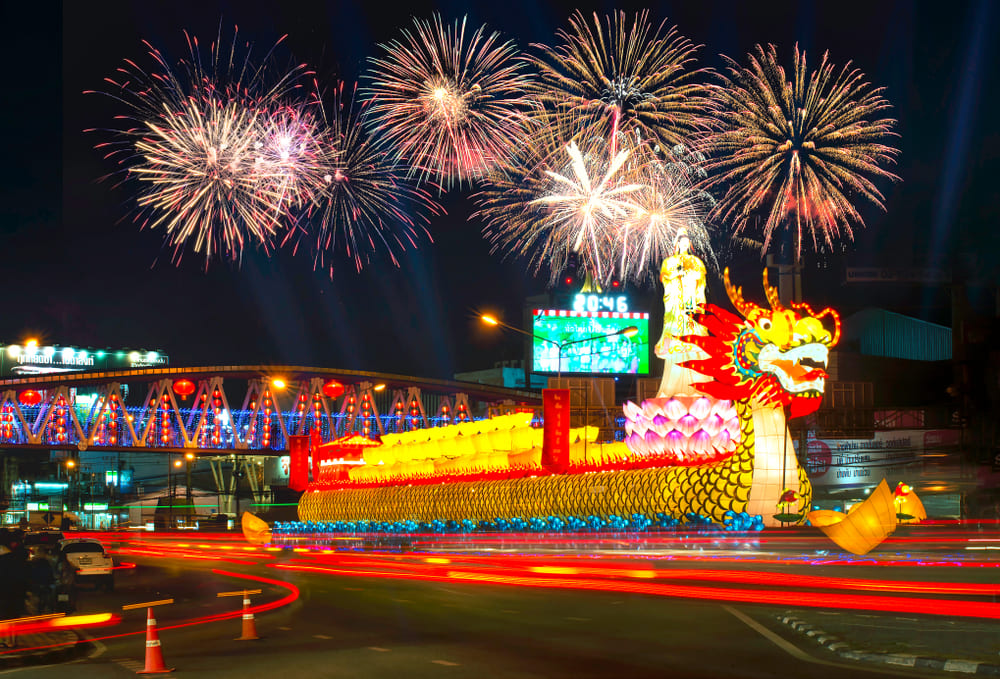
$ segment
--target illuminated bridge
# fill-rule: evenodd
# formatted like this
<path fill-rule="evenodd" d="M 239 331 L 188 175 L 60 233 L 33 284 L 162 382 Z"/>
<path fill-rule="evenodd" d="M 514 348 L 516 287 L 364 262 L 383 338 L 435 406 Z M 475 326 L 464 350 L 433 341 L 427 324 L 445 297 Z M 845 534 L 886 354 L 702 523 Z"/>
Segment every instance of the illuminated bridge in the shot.
<path fill-rule="evenodd" d="M 225 455 L 239 451 L 259 455 L 279 455 L 288 450 L 288 436 L 303 435 L 324 443 L 348 434 L 380 435 L 481 418 L 491 414 L 539 406 L 539 393 L 479 384 L 367 372 L 294 366 L 252 365 L 61 373 L 0 380 L 0 448 L 27 449 L 103 450 L 125 452 L 190 452 Z"/>

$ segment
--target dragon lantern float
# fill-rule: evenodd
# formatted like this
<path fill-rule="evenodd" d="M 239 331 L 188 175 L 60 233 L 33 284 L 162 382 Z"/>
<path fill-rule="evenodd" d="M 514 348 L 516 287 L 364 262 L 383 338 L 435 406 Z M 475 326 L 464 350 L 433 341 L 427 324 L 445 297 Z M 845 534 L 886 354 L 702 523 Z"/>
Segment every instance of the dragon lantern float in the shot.
<path fill-rule="evenodd" d="M 665 309 L 664 331 L 655 351 L 666 362 L 658 397 L 625 405 L 626 442 L 602 446 L 593 441 L 596 430 L 576 434 L 591 442 L 589 451 L 555 474 L 541 466 L 540 430 L 528 428 L 529 418 L 507 418 L 506 423 L 483 421 L 408 433 L 405 441 L 383 439 L 383 445 L 364 451 L 367 465 L 351 470 L 350 480 L 314 483 L 299 502 L 301 521 L 376 521 L 380 522 L 487 521 L 578 516 L 668 516 L 681 521 L 694 514 L 722 524 L 728 512 L 761 517 L 765 526 L 803 522 L 811 504 L 811 486 L 804 470 L 798 464 L 785 419 L 810 414 L 820 405 L 829 350 L 840 336 L 839 315 L 829 308 L 816 313 L 806 304 L 782 304 L 764 272 L 763 286 L 769 309 L 748 302 L 725 270 L 724 283 L 737 315 L 705 302 L 705 268 L 682 235 L 661 269 Z M 463 457 L 461 445 L 471 452 Z"/>

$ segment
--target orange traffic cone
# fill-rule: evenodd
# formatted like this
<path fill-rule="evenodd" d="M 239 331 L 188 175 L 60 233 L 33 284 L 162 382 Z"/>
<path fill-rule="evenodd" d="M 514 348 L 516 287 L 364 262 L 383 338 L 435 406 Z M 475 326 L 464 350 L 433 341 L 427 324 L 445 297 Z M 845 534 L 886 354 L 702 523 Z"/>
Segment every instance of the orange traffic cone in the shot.
<path fill-rule="evenodd" d="M 156 621 L 151 606 L 147 610 L 147 623 L 145 665 L 143 670 L 137 671 L 137 674 L 168 673 L 174 671 L 174 668 L 167 668 L 164 663 L 162 652 L 161 645 L 156 628 Z"/>
<path fill-rule="evenodd" d="M 256 628 L 255 620 L 253 612 L 249 609 L 251 601 L 248 595 L 243 598 L 242 621 L 242 631 L 240 636 L 235 640 L 259 640 Z"/>

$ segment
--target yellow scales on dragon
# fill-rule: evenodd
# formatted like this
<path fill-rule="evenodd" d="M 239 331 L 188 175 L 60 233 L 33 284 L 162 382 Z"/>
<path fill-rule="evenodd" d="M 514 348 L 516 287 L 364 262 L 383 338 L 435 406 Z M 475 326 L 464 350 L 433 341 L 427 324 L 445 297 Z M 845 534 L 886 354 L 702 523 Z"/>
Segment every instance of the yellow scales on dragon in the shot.
<path fill-rule="evenodd" d="M 780 525 L 778 517 L 800 523 L 811 506 L 811 484 L 797 461 L 786 426 L 786 411 L 792 417 L 807 415 L 819 406 L 825 382 L 828 351 L 839 340 L 839 316 L 829 308 L 816 313 L 806 304 L 783 305 L 764 272 L 763 286 L 770 308 L 766 309 L 744 300 L 741 288 L 733 288 L 727 268 L 723 278 L 729 298 L 740 316 L 704 302 L 704 267 L 681 237 L 672 257 L 665 259 L 661 273 L 666 311 L 663 336 L 657 344 L 657 354 L 665 359 L 663 381 L 657 398 L 625 405 L 628 450 L 637 458 L 653 456 L 664 466 L 588 473 L 574 473 L 411 485 L 402 479 L 395 485 L 332 489 L 312 488 L 303 495 L 298 509 L 302 521 L 475 521 L 556 516 L 667 515 L 682 521 L 692 513 L 723 523 L 727 511 L 761 516 L 765 525 Z M 827 316 L 832 323 L 832 331 L 822 323 Z"/>

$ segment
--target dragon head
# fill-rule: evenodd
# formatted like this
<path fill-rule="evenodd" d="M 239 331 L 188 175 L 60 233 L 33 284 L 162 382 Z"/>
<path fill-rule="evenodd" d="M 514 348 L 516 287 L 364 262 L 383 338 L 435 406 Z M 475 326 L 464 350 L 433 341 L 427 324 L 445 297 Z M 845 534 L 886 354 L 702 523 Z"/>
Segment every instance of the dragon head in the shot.
<path fill-rule="evenodd" d="M 702 392 L 717 398 L 737 400 L 753 398 L 766 405 L 791 406 L 791 417 L 807 415 L 819 407 L 825 384 L 829 349 L 839 341 L 840 325 L 838 313 L 828 308 L 816 314 L 807 303 L 792 303 L 788 309 L 780 302 L 777 292 L 768 282 L 767 269 L 763 275 L 763 286 L 771 309 L 766 309 L 744 300 L 741 289 L 731 285 L 728 267 L 723 274 L 728 296 L 742 318 L 713 305 L 706 305 L 705 312 L 695 317 L 708 331 L 708 336 L 687 336 L 682 339 L 700 347 L 709 355 L 708 359 L 687 361 L 684 365 L 712 380 L 696 385 Z M 823 325 L 823 319 L 828 316 L 833 320 L 833 333 Z"/>

